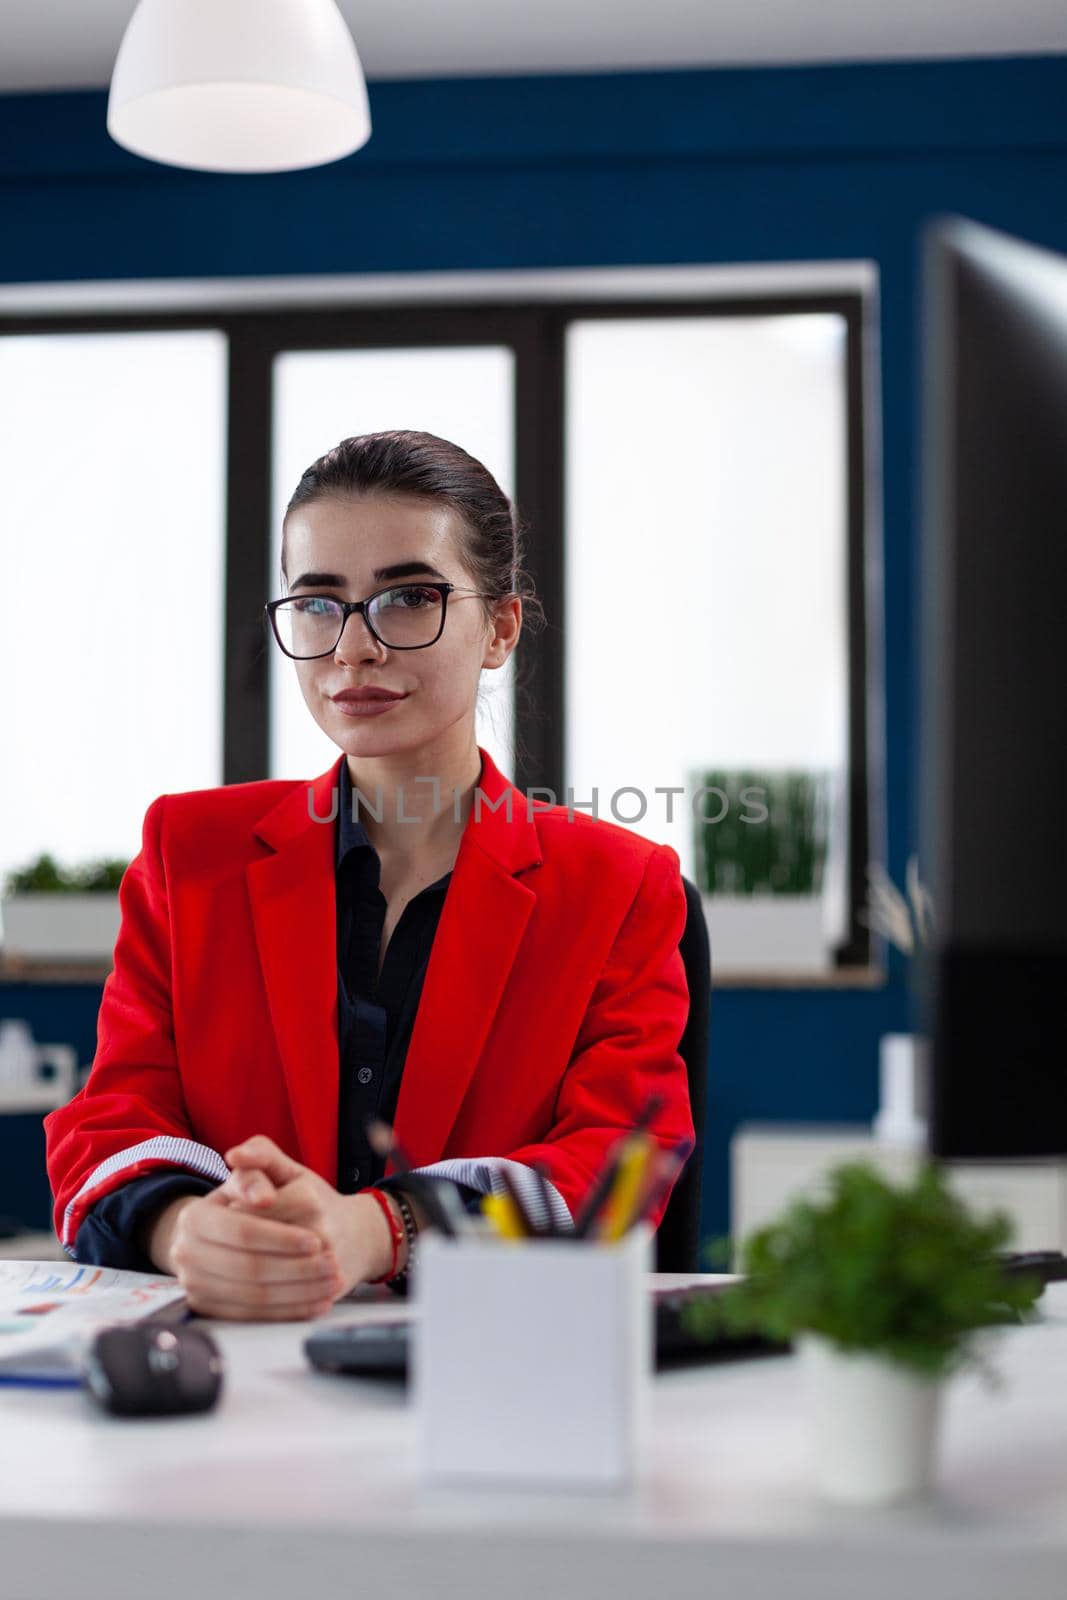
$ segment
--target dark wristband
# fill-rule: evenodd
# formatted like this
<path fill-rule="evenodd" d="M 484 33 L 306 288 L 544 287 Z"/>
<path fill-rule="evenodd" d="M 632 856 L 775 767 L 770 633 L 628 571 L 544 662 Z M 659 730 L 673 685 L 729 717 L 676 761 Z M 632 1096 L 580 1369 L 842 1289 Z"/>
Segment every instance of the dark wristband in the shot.
<path fill-rule="evenodd" d="M 406 1289 L 413 1260 L 418 1228 L 408 1196 L 404 1190 L 396 1188 L 393 1192 L 402 1216 L 407 1243 L 407 1250 L 404 1267 L 386 1281 L 388 1287 L 399 1291 L 402 1287 Z"/>

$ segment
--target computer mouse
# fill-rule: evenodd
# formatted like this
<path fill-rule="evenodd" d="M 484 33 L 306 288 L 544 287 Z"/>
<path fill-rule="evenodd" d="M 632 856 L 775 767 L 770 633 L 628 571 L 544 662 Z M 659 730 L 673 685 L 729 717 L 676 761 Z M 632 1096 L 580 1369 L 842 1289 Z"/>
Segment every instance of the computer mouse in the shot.
<path fill-rule="evenodd" d="M 216 1404 L 222 1387 L 223 1361 L 220 1349 L 206 1330 L 188 1326 L 161 1326 L 148 1323 L 116 1325 L 97 1331 L 82 1360 L 88 1393 L 107 1411 L 122 1416 L 152 1416 L 206 1411 Z"/>

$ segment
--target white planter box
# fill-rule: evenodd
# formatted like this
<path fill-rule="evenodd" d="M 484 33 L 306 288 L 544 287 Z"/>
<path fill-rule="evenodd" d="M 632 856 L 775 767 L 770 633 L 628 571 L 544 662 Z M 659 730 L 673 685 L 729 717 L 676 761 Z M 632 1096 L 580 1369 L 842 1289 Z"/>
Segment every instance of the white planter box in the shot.
<path fill-rule="evenodd" d="M 761 895 L 703 894 L 702 901 L 710 935 L 712 974 L 722 974 L 734 971 L 824 971 L 833 964 L 826 930 L 824 901 L 821 895 Z"/>
<path fill-rule="evenodd" d="M 2 939 L 5 955 L 65 960 L 110 958 L 113 954 L 121 919 L 117 892 L 69 893 L 21 893 L 1 900 Z"/>
<path fill-rule="evenodd" d="M 652 1352 L 652 1304 L 645 1285 L 652 1262 L 652 1230 L 642 1222 L 611 1245 L 565 1239 L 515 1241 L 490 1238 L 453 1241 L 431 1231 L 420 1237 L 414 1280 L 416 1303 L 412 1400 L 417 1423 L 421 1475 L 434 1483 L 616 1490 L 628 1487 L 636 1474 L 646 1416 Z"/>

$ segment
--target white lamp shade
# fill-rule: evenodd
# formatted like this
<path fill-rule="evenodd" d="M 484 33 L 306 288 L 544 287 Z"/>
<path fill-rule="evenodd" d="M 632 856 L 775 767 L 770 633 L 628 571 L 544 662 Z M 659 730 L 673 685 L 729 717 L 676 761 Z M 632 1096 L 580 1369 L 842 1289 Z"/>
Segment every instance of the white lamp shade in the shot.
<path fill-rule="evenodd" d="M 137 154 L 166 164 L 216 172 L 275 172 L 315 166 L 347 156 L 368 141 L 371 127 L 366 85 L 355 44 L 334 0 L 140 0 L 121 42 L 112 77 L 106 128 L 115 141 Z"/>

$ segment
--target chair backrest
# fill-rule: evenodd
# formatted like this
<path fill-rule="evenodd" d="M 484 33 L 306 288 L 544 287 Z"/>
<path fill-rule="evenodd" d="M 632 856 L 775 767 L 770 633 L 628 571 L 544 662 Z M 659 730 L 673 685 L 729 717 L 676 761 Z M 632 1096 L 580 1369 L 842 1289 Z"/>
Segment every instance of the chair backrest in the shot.
<path fill-rule="evenodd" d="M 674 1187 L 655 1239 L 655 1266 L 659 1272 L 697 1272 L 705 1269 L 700 1259 L 701 1190 L 706 1104 L 711 992 L 711 963 L 710 940 L 699 889 L 683 875 L 687 904 L 687 920 L 679 943 L 690 996 L 689 1016 L 678 1047 L 688 1070 L 689 1093 L 696 1137 L 694 1150 Z"/>

